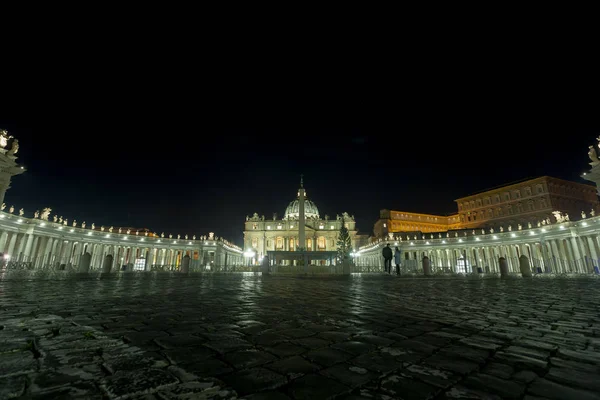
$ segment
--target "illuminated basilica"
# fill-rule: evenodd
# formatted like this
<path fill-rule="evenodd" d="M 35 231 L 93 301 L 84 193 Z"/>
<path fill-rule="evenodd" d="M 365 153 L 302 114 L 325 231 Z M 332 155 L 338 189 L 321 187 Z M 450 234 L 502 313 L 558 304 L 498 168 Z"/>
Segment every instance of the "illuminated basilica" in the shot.
<path fill-rule="evenodd" d="M 326 214 L 322 219 L 315 203 L 308 199 L 305 193 L 305 229 L 306 233 L 304 247 L 299 242 L 299 193 L 297 198 L 288 204 L 282 219 L 278 219 L 275 213 L 271 219 L 265 219 L 264 215 L 260 216 L 256 213 L 246 217 L 244 233 L 244 249 L 254 255 L 255 261 L 259 261 L 270 251 L 297 251 L 301 246 L 308 251 L 335 251 L 337 247 L 337 239 L 342 223 L 345 223 L 350 235 L 353 248 L 357 248 L 368 242 L 368 235 L 358 234 L 354 217 L 346 212 L 339 214 L 333 220 Z"/>

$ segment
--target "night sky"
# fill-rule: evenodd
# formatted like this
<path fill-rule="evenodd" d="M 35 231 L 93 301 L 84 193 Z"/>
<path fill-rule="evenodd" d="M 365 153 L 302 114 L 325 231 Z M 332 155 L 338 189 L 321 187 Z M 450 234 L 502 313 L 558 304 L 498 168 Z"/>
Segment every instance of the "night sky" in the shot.
<path fill-rule="evenodd" d="M 310 199 L 318 206 L 321 216 L 346 212 L 355 215 L 359 232 L 370 234 L 382 208 L 444 215 L 456 211 L 455 198 L 524 178 L 546 175 L 587 183 L 578 176 L 588 167 L 587 149 L 600 134 L 600 121 L 596 110 L 547 99 L 541 104 L 544 92 L 535 98 L 522 96 L 507 103 L 474 96 L 467 101 L 424 93 L 374 104 L 370 97 L 346 99 L 343 105 L 335 98 L 315 94 L 310 104 L 299 101 L 288 104 L 287 97 L 273 98 L 264 103 L 249 96 L 241 100 L 231 91 L 214 98 L 200 94 L 198 99 L 163 96 L 149 90 L 103 93 L 104 98 L 82 93 L 69 93 L 68 99 L 36 98 L 33 107 L 25 95 L 9 108 L 0 109 L 0 126 L 20 140 L 19 162 L 26 166 L 28 172 L 14 178 L 4 202 L 25 209 L 26 217 L 47 206 L 67 219 L 97 225 L 148 228 L 160 234 L 202 235 L 211 232 L 242 245 L 245 216 L 257 212 L 271 218 L 274 212 L 281 218 L 288 203 L 295 198 L 301 173 Z"/>

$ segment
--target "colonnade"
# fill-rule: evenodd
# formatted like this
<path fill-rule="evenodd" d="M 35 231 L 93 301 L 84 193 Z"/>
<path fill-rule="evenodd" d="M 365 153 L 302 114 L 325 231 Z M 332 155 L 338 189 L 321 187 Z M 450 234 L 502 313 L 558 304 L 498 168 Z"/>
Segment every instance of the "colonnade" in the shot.
<path fill-rule="evenodd" d="M 466 273 L 476 272 L 485 273 L 500 273 L 499 257 L 506 258 L 510 273 L 519 273 L 519 257 L 524 254 L 530 261 L 534 273 L 571 273 L 580 274 L 599 273 L 600 239 L 600 216 L 574 221 L 569 221 L 516 231 L 478 234 L 478 231 L 467 230 L 454 232 L 446 238 L 410 240 L 381 240 L 360 248 L 355 254 L 355 266 L 360 267 L 383 267 L 382 248 L 389 243 L 393 250 L 397 245 L 401 250 L 403 263 L 410 268 L 421 269 L 420 264 L 425 256 L 429 259 L 433 270 L 437 269 L 443 272 Z"/>
<path fill-rule="evenodd" d="M 144 270 L 161 269 L 174 270 L 179 269 L 185 256 L 189 256 L 191 268 L 203 269 L 229 265 L 243 265 L 244 261 L 241 249 L 221 239 L 182 240 L 164 239 L 153 237 L 110 233 L 81 228 L 69 228 L 60 224 L 38 219 L 29 219 L 0 211 L 0 251 L 3 257 L 2 265 L 19 265 L 31 269 L 51 268 L 56 269 L 78 269 L 82 261 L 82 256 L 88 252 L 90 271 L 104 267 L 110 270 Z M 108 256 L 109 263 L 105 264 Z"/>

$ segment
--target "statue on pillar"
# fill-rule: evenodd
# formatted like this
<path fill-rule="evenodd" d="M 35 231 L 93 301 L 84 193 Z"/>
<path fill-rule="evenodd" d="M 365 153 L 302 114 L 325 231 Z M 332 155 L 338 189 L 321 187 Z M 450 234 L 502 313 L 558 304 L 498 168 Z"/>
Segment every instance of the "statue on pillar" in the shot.
<path fill-rule="evenodd" d="M 551 224 L 551 221 L 549 217 L 546 219 L 547 224 Z"/>
<path fill-rule="evenodd" d="M 591 161 L 590 165 L 593 166 L 600 164 L 600 160 L 598 158 L 597 153 L 594 146 L 589 146 L 589 148 L 588 155 Z"/>
<path fill-rule="evenodd" d="M 4 203 L 2 203 L 1 207 L 0 205 L 0 210 L 2 210 L 2 211 L 6 208 L 6 204 Z"/>
<path fill-rule="evenodd" d="M 22 207 L 19 211 L 19 216 L 23 216 L 24 214 L 24 210 Z"/>
<path fill-rule="evenodd" d="M 545 219 L 541 221 L 543 227 L 544 226 L 546 225 L 546 220 Z"/>
<path fill-rule="evenodd" d="M 518 224 L 518 230 L 522 230 L 522 225 L 520 224 Z"/>
<path fill-rule="evenodd" d="M 65 225 L 68 225 L 68 219 L 64 219 L 63 224 L 63 225 L 67 226 Z"/>
<path fill-rule="evenodd" d="M 11 148 L 8 152 L 7 155 L 9 156 L 13 156 L 18 152 L 19 148 L 19 143 L 17 139 L 15 138 L 13 141 Z"/>
<path fill-rule="evenodd" d="M 93 222 L 91 225 L 91 229 L 94 230 L 95 230 L 95 225 Z"/>
<path fill-rule="evenodd" d="M 105 226 L 101 226 L 100 229 L 102 232 L 103 232 L 105 228 L 103 227 Z"/>
<path fill-rule="evenodd" d="M 84 230 L 86 226 L 86 222 L 84 220 L 82 223 L 82 227 Z"/>
<path fill-rule="evenodd" d="M 58 220 L 58 216 L 55 214 L 53 217 L 53 222 L 55 222 L 55 224 Z"/>
<path fill-rule="evenodd" d="M 179 240 L 181 236 L 180 235 L 179 233 L 177 236 L 178 241 Z"/>
<path fill-rule="evenodd" d="M 74 219 L 72 225 L 74 227 L 76 227 L 77 223 L 76 219 L 75 221 Z"/>
<path fill-rule="evenodd" d="M 591 209 L 590 214 L 593 218 L 595 215 L 595 210 L 593 209 Z"/>
<path fill-rule="evenodd" d="M 504 229 L 501 225 L 500 230 L 500 232 L 504 232 Z"/>
<path fill-rule="evenodd" d="M 114 228 L 112 227 L 114 226 L 110 226 L 109 231 L 111 233 L 112 233 Z"/>
<path fill-rule="evenodd" d="M 161 233 L 160 237 L 163 238 L 165 237 L 164 232 L 161 232 Z"/>
<path fill-rule="evenodd" d="M 145 236 L 148 236 L 149 232 L 147 231 L 145 231 Z"/>
<path fill-rule="evenodd" d="M 196 235 L 193 235 L 193 240 L 196 240 Z"/>
<path fill-rule="evenodd" d="M 0 129 L 0 146 L 1 148 L 5 148 L 8 143 L 8 140 L 13 137 L 7 133 L 9 132 L 5 131 L 7 130 Z"/>
<path fill-rule="evenodd" d="M 209 232 L 209 236 L 208 238 L 209 240 L 213 240 L 214 238 L 214 232 Z"/>
<path fill-rule="evenodd" d="M 119 227 L 118 232 L 120 235 L 122 233 L 122 229 L 123 228 Z"/>
<path fill-rule="evenodd" d="M 131 229 L 127 229 L 126 233 L 129 235 L 131 231 Z"/>
<path fill-rule="evenodd" d="M 36 220 L 39 216 L 39 210 L 36 210 L 34 213 L 34 217 Z"/>
<path fill-rule="evenodd" d="M 188 240 L 188 236 L 187 233 L 185 236 L 185 240 Z"/>
<path fill-rule="evenodd" d="M 169 238 L 172 239 L 173 235 L 172 237 L 172 234 L 169 234 Z"/>
<path fill-rule="evenodd" d="M 570 221 L 570 219 L 568 213 L 565 213 L 564 218 L 565 221 Z"/>
<path fill-rule="evenodd" d="M 438 238 L 442 238 L 442 237 L 441 233 L 438 233 Z"/>
<path fill-rule="evenodd" d="M 541 227 L 541 225 L 542 225 L 540 221 L 537 222 L 537 227 Z"/>
<path fill-rule="evenodd" d="M 9 208 L 9 213 L 11 213 L 11 215 L 14 211 L 14 206 L 10 205 L 12 206 Z"/>
<path fill-rule="evenodd" d="M 62 216 L 59 216 L 58 220 L 59 221 L 57 222 L 62 224 L 63 220 Z"/>
<path fill-rule="evenodd" d="M 136 237 L 139 233 L 139 231 L 136 230 L 135 233 Z"/>
<path fill-rule="evenodd" d="M 490 229 L 490 233 L 492 233 L 493 235 L 494 231 L 493 227 L 491 228 Z"/>
<path fill-rule="evenodd" d="M 531 222 L 528 222 L 528 228 L 531 229 L 532 227 L 532 226 Z"/>
<path fill-rule="evenodd" d="M 585 212 L 583 211 L 581 211 L 581 215 L 582 219 L 585 219 L 587 217 Z"/>

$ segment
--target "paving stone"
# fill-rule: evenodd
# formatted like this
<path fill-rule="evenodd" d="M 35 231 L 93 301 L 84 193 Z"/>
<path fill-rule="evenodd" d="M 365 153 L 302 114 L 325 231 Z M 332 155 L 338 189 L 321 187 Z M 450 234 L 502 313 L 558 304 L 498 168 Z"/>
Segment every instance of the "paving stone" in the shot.
<path fill-rule="evenodd" d="M 363 353 L 350 361 L 353 364 L 370 370 L 375 372 L 386 373 L 396 370 L 402 367 L 404 363 L 402 361 L 398 361 L 395 357 L 388 353 L 376 351 L 376 352 Z"/>
<path fill-rule="evenodd" d="M 557 383 L 544 379 L 537 379 L 531 383 L 527 390 L 529 394 L 556 400 L 574 399 L 581 400 L 600 400 L 600 395 L 586 390 L 574 388 Z"/>
<path fill-rule="evenodd" d="M 357 336 L 353 336 L 352 341 L 364 342 L 378 346 L 387 346 L 395 342 L 394 341 L 394 340 L 386 338 L 381 336 L 373 335 L 361 335 Z"/>
<path fill-rule="evenodd" d="M 469 360 L 477 364 L 482 364 L 486 362 L 490 356 L 490 351 L 483 349 L 465 346 L 463 345 L 453 345 L 441 349 L 439 353 L 444 355 L 450 357 Z"/>
<path fill-rule="evenodd" d="M 254 368 L 238 371 L 222 377 L 223 381 L 236 390 L 237 394 L 241 396 L 248 394 L 271 389 L 274 389 L 287 383 L 286 377 L 282 375 L 262 367 Z"/>
<path fill-rule="evenodd" d="M 321 374 L 325 376 L 333 379 L 349 387 L 356 387 L 361 386 L 378 377 L 378 375 L 364 368 L 347 363 L 340 363 L 320 371 Z"/>
<path fill-rule="evenodd" d="M 462 383 L 463 385 L 488 392 L 494 393 L 505 399 L 520 399 L 523 395 L 525 391 L 525 384 L 509 380 L 505 380 L 494 376 L 480 373 L 467 377 Z"/>
<path fill-rule="evenodd" d="M 232 389 L 222 386 L 221 382 L 214 380 L 203 380 L 199 381 L 192 381 L 172 386 L 159 390 L 156 394 L 158 399 L 163 400 L 201 399 L 212 400 L 234 400 L 238 399 L 237 393 Z"/>
<path fill-rule="evenodd" d="M 488 391 L 479 390 L 463 386 L 464 385 L 457 384 L 449 389 L 444 393 L 442 393 L 439 397 L 440 400 L 452 400 L 456 399 L 477 400 L 502 400 L 504 399 L 500 396 L 486 392 Z"/>
<path fill-rule="evenodd" d="M 124 334 L 123 333 L 123 337 L 126 343 L 131 344 L 137 346 L 142 346 L 154 341 L 156 339 L 162 337 L 169 337 L 168 333 L 161 331 L 148 331 L 144 332 L 132 331 Z"/>
<path fill-rule="evenodd" d="M 276 357 L 267 352 L 263 352 L 256 349 L 245 349 L 247 350 L 242 350 L 228 353 L 224 355 L 224 360 L 233 366 L 237 369 L 243 369 L 264 364 L 272 361 L 276 359 Z"/>
<path fill-rule="evenodd" d="M 330 346 L 331 348 L 343 351 L 355 355 L 357 355 L 369 352 L 375 349 L 376 347 L 375 345 L 363 342 L 353 340 L 353 341 L 342 342 L 336 343 Z"/>
<path fill-rule="evenodd" d="M 272 347 L 266 347 L 265 350 L 280 357 L 285 357 L 305 353 L 309 350 L 307 348 L 294 344 L 286 342 L 287 343 L 281 343 L 276 345 Z"/>
<path fill-rule="evenodd" d="M 184 335 L 180 336 L 163 336 L 159 337 L 154 340 L 157 344 L 163 348 L 168 349 L 172 349 L 180 347 L 187 347 L 185 348 L 193 347 L 197 347 L 203 345 L 206 341 L 205 339 L 198 336 L 190 335 Z"/>
<path fill-rule="evenodd" d="M 332 366 L 332 365 L 346 361 L 354 356 L 347 352 L 339 350 L 332 348 L 320 348 L 322 349 L 313 350 L 308 352 L 303 356 L 307 359 L 311 361 L 326 367 Z"/>
<path fill-rule="evenodd" d="M 244 400 L 292 400 L 292 398 L 280 392 L 274 391 L 267 391 L 265 392 L 261 392 L 249 395 L 244 397 Z"/>
<path fill-rule="evenodd" d="M 321 375 L 309 374 L 292 381 L 287 390 L 293 399 L 302 400 L 310 400 L 321 399 L 325 400 L 335 398 L 343 394 L 350 392 L 350 388 L 336 381 Z"/>
<path fill-rule="evenodd" d="M 120 371 L 115 374 L 104 379 L 100 385 L 101 389 L 109 396 L 116 398 L 127 395 L 134 395 L 139 394 L 152 393 L 169 386 L 180 383 L 173 375 L 162 369 L 145 368 L 133 371 Z"/>
<path fill-rule="evenodd" d="M 349 333 L 341 331 L 324 331 L 319 333 L 318 332 L 317 337 L 321 338 L 330 342 L 341 342 L 350 340 L 351 336 Z"/>
<path fill-rule="evenodd" d="M 600 393 L 600 381 L 597 373 L 591 373 L 579 371 L 575 373 L 571 369 L 557 368 L 550 368 L 549 372 L 543 378 L 562 384 L 587 390 Z"/>
<path fill-rule="evenodd" d="M 301 328 L 295 328 L 293 329 L 283 330 L 279 332 L 280 334 L 289 338 L 306 338 L 314 335 L 317 333 Z"/>
<path fill-rule="evenodd" d="M 305 374 L 315 372 L 322 368 L 319 365 L 312 363 L 306 360 L 300 356 L 294 356 L 275 361 L 264 366 L 278 373 L 286 375 L 293 374 Z"/>
<path fill-rule="evenodd" d="M 170 349 L 161 351 L 170 362 L 174 364 L 184 364 L 196 362 L 202 360 L 216 356 L 218 353 L 210 348 L 204 347 L 195 347 L 191 348 L 179 347 L 181 348 Z"/>
<path fill-rule="evenodd" d="M 219 353 L 223 354 L 229 352 L 244 349 L 252 348 L 253 346 L 248 342 L 242 339 L 234 338 L 230 337 L 225 340 L 223 338 L 219 341 L 212 341 L 204 343 L 203 345 L 212 349 Z"/>
<path fill-rule="evenodd" d="M 20 375 L 18 376 L 12 376 L 8 377 L 0 378 L 0 399 L 10 399 L 19 397 L 24 394 L 27 383 L 27 377 L 24 375 Z"/>
<path fill-rule="evenodd" d="M 229 373 L 233 371 L 233 367 L 218 359 L 213 357 L 209 357 L 194 361 L 189 362 L 189 361 L 181 365 L 187 372 L 195 374 L 202 377 L 211 376 L 215 376 L 217 377 Z"/>
<path fill-rule="evenodd" d="M 460 379 L 459 375 L 446 370 L 441 370 L 435 367 L 425 364 L 413 364 L 407 366 L 399 372 L 404 377 L 410 377 L 424 382 L 432 386 L 441 388 L 442 389 L 446 389 L 455 383 Z"/>
<path fill-rule="evenodd" d="M 477 370 L 479 367 L 478 363 L 466 360 L 438 353 L 432 356 L 427 358 L 423 361 L 424 363 L 439 369 L 447 370 L 462 375 L 466 375 Z"/>
<path fill-rule="evenodd" d="M 390 395 L 394 399 L 430 399 L 432 398 L 441 391 L 439 387 L 432 386 L 418 380 L 412 378 L 394 374 L 393 374 L 381 380 L 381 390 Z"/>
<path fill-rule="evenodd" d="M 6 377 L 14 375 L 20 375 L 36 371 L 38 364 L 31 351 L 21 351 L 17 352 L 12 352 L 0 354 L 0 377 Z"/>
<path fill-rule="evenodd" d="M 292 341 L 292 343 L 299 345 L 308 349 L 316 349 L 324 347 L 329 345 L 330 342 L 321 338 L 315 337 L 310 337 L 306 338 L 298 339 Z"/>

